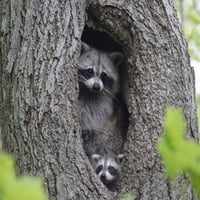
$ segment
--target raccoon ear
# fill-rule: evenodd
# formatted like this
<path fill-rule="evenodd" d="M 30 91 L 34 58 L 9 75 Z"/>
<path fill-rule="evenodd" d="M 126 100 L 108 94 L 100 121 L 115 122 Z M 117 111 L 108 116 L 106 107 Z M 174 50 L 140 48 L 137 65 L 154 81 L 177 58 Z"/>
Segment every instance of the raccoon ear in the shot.
<path fill-rule="evenodd" d="M 92 158 L 95 162 L 99 162 L 98 161 L 101 157 L 102 156 L 98 154 L 94 154 L 93 153 Z"/>
<path fill-rule="evenodd" d="M 115 65 L 118 66 L 123 62 L 124 58 L 123 54 L 118 52 L 112 52 L 114 53 L 110 53 L 109 56 Z"/>
<path fill-rule="evenodd" d="M 85 53 L 91 50 L 91 47 L 85 43 L 83 41 L 81 44 L 81 54 Z"/>
<path fill-rule="evenodd" d="M 125 155 L 123 154 L 118 154 L 117 157 L 119 159 L 120 163 L 121 163 Z"/>

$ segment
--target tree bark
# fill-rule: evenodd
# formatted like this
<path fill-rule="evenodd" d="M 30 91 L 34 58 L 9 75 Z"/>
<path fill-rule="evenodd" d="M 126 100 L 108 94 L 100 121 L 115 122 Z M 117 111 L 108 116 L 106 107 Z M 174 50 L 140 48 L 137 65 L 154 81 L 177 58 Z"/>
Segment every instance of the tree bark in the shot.
<path fill-rule="evenodd" d="M 91 168 L 83 152 L 77 115 L 77 101 L 78 97 L 77 76 L 75 68 L 75 64 L 79 54 L 78 45 L 84 25 L 85 5 L 84 1 L 43 1 L 30 1 L 14 0 L 12 1 L 3 1 L 3 12 L 2 29 L 3 33 L 2 46 L 2 60 L 3 66 L 1 99 L 2 97 L 1 118 L 1 131 L 3 135 L 3 148 L 14 154 L 17 162 L 17 166 L 20 172 L 28 172 L 34 175 L 42 175 L 45 179 L 46 187 L 52 199 L 95 199 L 98 195 L 100 199 L 109 198 L 109 195 L 103 192 L 102 188 L 97 190 L 98 194 L 88 191 L 95 191 L 95 188 L 100 188 L 94 178 L 91 182 L 90 177 L 85 175 L 91 173 Z"/>
<path fill-rule="evenodd" d="M 167 105 L 172 104 L 182 107 L 188 124 L 187 136 L 198 139 L 196 112 L 194 100 L 194 80 L 193 71 L 190 65 L 186 43 L 171 0 L 140 1 L 120 0 L 116 1 L 96 0 L 81 1 L 75 0 L 45 0 L 44 2 L 37 0 L 28 1 L 18 0 L 2 0 L 1 20 L 1 61 L 2 65 L 0 78 L 1 84 L 0 97 L 1 101 L 0 114 L 0 130 L 3 137 L 3 147 L 15 155 L 19 172 L 27 172 L 34 175 L 41 175 L 45 180 L 46 187 L 52 199 L 112 199 L 113 193 L 107 190 L 106 188 L 96 176 L 83 150 L 77 107 L 78 91 L 76 63 L 80 53 L 80 40 L 85 24 L 99 31 L 104 31 L 122 46 L 127 65 L 129 90 L 128 96 L 129 126 L 127 141 L 124 148 L 127 157 L 123 163 L 123 171 L 120 183 L 120 195 L 134 191 L 137 200 L 156 199 L 194 199 L 192 192 L 188 189 L 189 185 L 185 177 L 181 176 L 174 182 L 169 182 L 165 177 L 162 163 L 156 151 L 157 138 L 162 134 L 162 123 L 164 111 Z"/>

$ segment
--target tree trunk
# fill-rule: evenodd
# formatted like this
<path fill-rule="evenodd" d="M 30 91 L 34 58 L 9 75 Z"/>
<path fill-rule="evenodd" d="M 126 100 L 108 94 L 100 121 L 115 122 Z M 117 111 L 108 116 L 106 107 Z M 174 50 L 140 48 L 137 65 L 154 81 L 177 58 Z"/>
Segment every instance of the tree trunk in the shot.
<path fill-rule="evenodd" d="M 46 187 L 52 199 L 62 200 L 67 199 L 112 199 L 113 193 L 107 190 L 106 188 L 96 176 L 83 150 L 77 107 L 78 93 L 77 72 L 75 68 L 80 52 L 80 40 L 85 24 L 98 31 L 104 31 L 122 46 L 123 52 L 126 58 L 129 90 L 128 96 L 129 124 L 129 131 L 124 150 L 126 157 L 124 162 L 119 194 L 123 194 L 133 191 L 137 200 L 156 199 L 194 199 L 185 177 L 180 177 L 174 182 L 170 182 L 165 178 L 163 166 L 156 150 L 157 139 L 162 134 L 162 123 L 164 110 L 169 103 L 183 108 L 188 125 L 187 135 L 197 139 L 198 135 L 195 104 L 194 103 L 194 78 L 187 51 L 187 46 L 174 9 L 171 0 L 138 1 L 122 0 L 115 1 L 97 0 L 80 1 L 76 0 L 47 0 L 43 1 L 35 0 L 30 1 L 16 0 L 7 1 L 3 0 L 1 7 L 1 44 L 0 63 L 2 63 L 0 79 L 1 83 L 0 96 L 1 101 L 0 112 L 0 130 L 3 137 L 3 145 L 4 149 L 14 154 L 19 172 L 27 172 L 34 175 L 41 175 L 45 180 Z"/>

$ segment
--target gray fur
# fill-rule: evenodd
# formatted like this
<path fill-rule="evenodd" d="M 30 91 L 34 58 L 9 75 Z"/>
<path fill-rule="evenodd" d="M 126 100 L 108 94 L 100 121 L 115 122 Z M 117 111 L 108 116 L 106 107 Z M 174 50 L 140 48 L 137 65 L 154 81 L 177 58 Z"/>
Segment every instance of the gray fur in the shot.
<path fill-rule="evenodd" d="M 124 156 L 123 154 L 119 154 L 117 155 L 112 153 L 102 156 L 98 154 L 93 154 L 92 157 L 92 164 L 98 176 L 102 181 L 106 185 L 114 182 L 118 179 L 121 172 L 121 161 Z M 111 171 L 110 168 L 110 167 L 112 167 Z"/>
<path fill-rule="evenodd" d="M 101 72 L 105 72 L 108 76 L 112 78 L 114 82 L 112 87 L 107 88 L 103 85 L 101 90 L 95 93 L 91 91 L 92 85 L 88 87 L 88 80 L 83 77 L 84 76 L 79 75 L 80 88 L 79 103 L 79 119 L 82 130 L 94 130 L 100 132 L 105 132 L 111 133 L 109 132 L 117 131 L 116 126 L 119 122 L 119 116 L 115 116 L 116 112 L 119 115 L 114 109 L 114 104 L 118 103 L 115 95 L 119 90 L 119 80 L 117 66 L 114 65 L 115 62 L 118 66 L 121 61 L 122 57 L 122 53 L 108 53 L 100 51 L 90 47 L 83 43 L 83 51 L 80 57 L 78 65 L 78 70 L 84 70 L 90 68 L 94 69 L 94 77 L 89 79 L 95 79 L 95 81 L 101 85 L 103 84 L 100 76 Z"/>
<path fill-rule="evenodd" d="M 111 138 L 109 138 L 110 135 L 106 133 L 94 131 L 85 131 L 87 132 L 83 132 L 83 144 L 85 152 L 89 159 L 91 164 L 95 171 L 95 172 L 102 182 L 106 185 L 108 189 L 112 191 L 116 191 L 117 189 L 117 182 L 120 176 L 121 172 L 121 162 L 124 155 L 120 154 L 121 148 L 118 140 Z M 113 174 L 110 173 L 108 169 L 109 166 L 111 166 L 115 169 L 117 173 Z M 97 168 L 101 165 L 102 165 L 102 169 L 98 173 Z M 117 142 L 119 146 L 117 147 Z"/>
<path fill-rule="evenodd" d="M 83 136 L 83 143 L 84 149 L 94 169 L 98 167 L 99 163 L 108 163 L 103 161 L 107 160 L 115 166 L 116 170 L 120 173 L 121 169 L 119 159 L 117 156 L 120 152 L 122 148 L 123 144 L 122 130 L 123 116 L 122 111 L 120 108 L 118 100 L 115 95 L 119 92 L 119 78 L 117 66 L 122 62 L 123 56 L 122 54 L 117 52 L 111 53 L 103 52 L 96 49 L 92 48 L 87 45 L 83 43 L 82 46 L 82 53 L 80 57 L 78 65 L 79 75 L 79 89 L 80 89 L 78 106 L 79 112 L 79 119 L 82 130 Z M 104 84 L 106 81 L 101 77 L 104 72 L 109 79 L 108 84 Z M 97 155 L 98 154 L 100 159 L 94 161 L 94 155 Z M 109 183 L 117 179 L 117 177 L 111 177 Z M 90 72 L 84 73 L 89 69 L 93 70 L 92 77 Z M 94 90 L 94 84 L 98 85 L 97 90 Z M 104 165 L 104 172 L 106 172 L 106 165 Z M 107 179 L 104 180 L 107 182 Z"/>

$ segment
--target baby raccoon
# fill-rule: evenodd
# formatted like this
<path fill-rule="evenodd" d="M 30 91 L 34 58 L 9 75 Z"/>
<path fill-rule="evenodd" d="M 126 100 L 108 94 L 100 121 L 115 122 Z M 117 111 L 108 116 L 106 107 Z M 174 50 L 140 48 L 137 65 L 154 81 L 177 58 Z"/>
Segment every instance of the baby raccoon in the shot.
<path fill-rule="evenodd" d="M 117 189 L 117 181 L 120 175 L 121 171 L 121 162 L 124 155 L 119 153 L 117 153 L 121 151 L 121 144 L 118 143 L 118 139 L 115 135 L 115 133 L 113 133 L 113 137 L 110 136 L 110 134 L 104 132 L 92 131 L 83 131 L 82 135 L 83 137 L 83 145 L 85 152 L 89 159 L 91 164 L 101 181 L 106 185 L 108 189 L 112 191 L 116 191 Z"/>
<path fill-rule="evenodd" d="M 92 157 L 92 162 L 93 168 L 94 168 L 96 173 L 101 180 L 106 186 L 111 187 L 115 181 L 119 178 L 121 170 L 121 163 L 122 159 L 124 156 L 123 154 L 119 154 L 117 155 L 113 153 L 108 154 L 102 155 L 97 154 L 93 154 Z"/>

